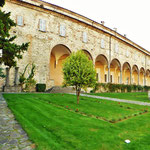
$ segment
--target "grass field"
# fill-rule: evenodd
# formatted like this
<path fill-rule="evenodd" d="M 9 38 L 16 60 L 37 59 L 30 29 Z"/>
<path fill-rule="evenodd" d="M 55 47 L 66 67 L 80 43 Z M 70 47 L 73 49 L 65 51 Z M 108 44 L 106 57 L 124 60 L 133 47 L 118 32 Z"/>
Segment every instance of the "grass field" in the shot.
<path fill-rule="evenodd" d="M 130 93 L 92 93 L 89 95 L 94 95 L 106 97 L 117 98 L 121 99 L 132 100 L 144 102 L 150 102 L 150 100 L 148 98 L 148 93 L 146 92 L 134 92 Z"/>
<path fill-rule="evenodd" d="M 72 95 L 64 94 L 4 94 L 4 98 L 7 100 L 9 108 L 12 110 L 16 117 L 16 118 L 28 134 L 29 138 L 35 143 L 38 150 L 129 150 L 150 150 L 150 118 L 149 107 L 123 103 L 114 102 L 103 100 L 99 100 L 91 98 L 82 97 L 79 106 L 76 105 L 76 96 Z M 131 139 L 131 143 L 127 144 L 123 141 L 127 139 Z M 111 123 L 112 121 L 117 123 Z"/>

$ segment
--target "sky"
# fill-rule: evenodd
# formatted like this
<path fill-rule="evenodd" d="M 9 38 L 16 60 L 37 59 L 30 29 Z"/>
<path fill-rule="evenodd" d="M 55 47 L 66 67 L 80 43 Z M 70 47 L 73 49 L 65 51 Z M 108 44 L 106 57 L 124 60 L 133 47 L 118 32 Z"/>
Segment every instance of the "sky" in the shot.
<path fill-rule="evenodd" d="M 90 19 L 100 23 L 102 21 L 104 21 L 106 26 L 112 29 L 117 27 L 117 32 L 123 35 L 126 34 L 128 39 L 129 39 L 149 51 L 150 51 L 150 0 L 42 0 L 65 8 L 80 14 Z"/>

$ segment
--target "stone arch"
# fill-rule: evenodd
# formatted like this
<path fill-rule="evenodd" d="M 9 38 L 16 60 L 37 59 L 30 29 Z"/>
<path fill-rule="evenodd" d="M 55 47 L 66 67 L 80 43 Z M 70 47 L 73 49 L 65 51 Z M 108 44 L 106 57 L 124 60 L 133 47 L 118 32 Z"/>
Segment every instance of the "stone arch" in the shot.
<path fill-rule="evenodd" d="M 150 84 L 150 70 L 148 68 L 146 71 L 146 85 L 149 86 Z"/>
<path fill-rule="evenodd" d="M 99 82 L 103 82 L 101 83 L 107 82 L 107 78 L 108 74 L 107 76 L 108 72 L 108 60 L 106 56 L 101 54 L 97 56 L 95 60 L 95 65 L 97 76 L 98 83 Z"/>
<path fill-rule="evenodd" d="M 144 87 L 145 83 L 145 70 L 142 66 L 140 69 L 139 76 L 140 80 L 139 78 L 140 85 L 143 85 Z"/>
<path fill-rule="evenodd" d="M 138 85 L 139 81 L 139 77 L 138 79 L 139 74 L 139 70 L 137 65 L 133 65 L 132 70 L 132 84 Z"/>
<path fill-rule="evenodd" d="M 88 56 L 89 60 L 92 60 L 93 62 L 93 58 L 90 52 L 84 49 L 81 50 Z"/>
<path fill-rule="evenodd" d="M 122 83 L 127 84 L 131 84 L 131 67 L 129 63 L 127 62 L 125 62 L 122 67 Z"/>
<path fill-rule="evenodd" d="M 119 60 L 115 58 L 111 61 L 110 66 L 110 82 L 117 84 L 119 84 L 121 80 L 121 64 Z"/>
<path fill-rule="evenodd" d="M 53 81 L 52 85 L 54 86 L 58 86 L 62 85 L 63 79 L 62 68 L 62 64 L 65 59 L 69 56 L 71 52 L 69 48 L 66 46 L 61 44 L 57 44 L 59 45 L 54 46 L 51 51 L 50 58 L 50 79 L 52 83 Z"/>

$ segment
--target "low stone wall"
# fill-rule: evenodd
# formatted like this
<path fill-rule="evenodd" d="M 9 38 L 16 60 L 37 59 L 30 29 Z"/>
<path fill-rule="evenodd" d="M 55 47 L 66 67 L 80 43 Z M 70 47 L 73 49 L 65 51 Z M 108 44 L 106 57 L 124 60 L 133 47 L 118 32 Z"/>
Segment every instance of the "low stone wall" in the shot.
<path fill-rule="evenodd" d="M 4 86 L 4 90 L 2 91 L 7 92 L 21 92 L 21 86 Z"/>

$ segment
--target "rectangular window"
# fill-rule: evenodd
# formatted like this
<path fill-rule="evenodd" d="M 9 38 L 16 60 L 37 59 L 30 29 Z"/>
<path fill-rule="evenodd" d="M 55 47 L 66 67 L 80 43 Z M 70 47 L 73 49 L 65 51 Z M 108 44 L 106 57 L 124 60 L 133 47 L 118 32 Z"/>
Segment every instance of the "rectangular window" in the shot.
<path fill-rule="evenodd" d="M 40 19 L 39 22 L 39 30 L 45 32 L 46 30 L 46 20 Z"/>
<path fill-rule="evenodd" d="M 118 44 L 115 44 L 115 52 L 118 53 L 119 51 L 119 49 Z"/>
<path fill-rule="evenodd" d="M 103 48 L 105 48 L 105 44 L 104 39 L 101 39 L 101 48 L 105 49 Z"/>
<path fill-rule="evenodd" d="M 87 43 L 88 39 L 87 37 L 87 33 L 85 32 L 83 32 L 83 42 L 86 43 Z"/>
<path fill-rule="evenodd" d="M 60 27 L 60 36 L 61 36 L 65 37 L 66 35 L 66 26 L 63 24 L 61 24 Z"/>
<path fill-rule="evenodd" d="M 23 17 L 21 16 L 17 16 L 17 25 L 19 26 L 23 26 Z"/>

